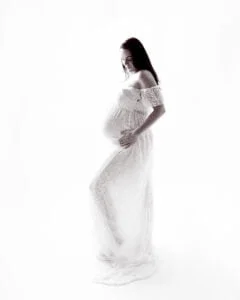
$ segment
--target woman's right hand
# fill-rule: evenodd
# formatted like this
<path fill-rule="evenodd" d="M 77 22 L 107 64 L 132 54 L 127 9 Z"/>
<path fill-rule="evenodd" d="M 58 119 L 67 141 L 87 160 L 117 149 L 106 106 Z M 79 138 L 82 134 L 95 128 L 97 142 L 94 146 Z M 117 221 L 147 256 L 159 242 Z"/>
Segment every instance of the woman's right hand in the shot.
<path fill-rule="evenodd" d="M 134 133 L 133 134 L 134 129 L 127 129 L 120 131 L 122 132 L 120 133 L 124 135 L 119 139 L 119 144 L 125 148 L 128 148 L 130 146 L 136 141 L 137 137 Z"/>

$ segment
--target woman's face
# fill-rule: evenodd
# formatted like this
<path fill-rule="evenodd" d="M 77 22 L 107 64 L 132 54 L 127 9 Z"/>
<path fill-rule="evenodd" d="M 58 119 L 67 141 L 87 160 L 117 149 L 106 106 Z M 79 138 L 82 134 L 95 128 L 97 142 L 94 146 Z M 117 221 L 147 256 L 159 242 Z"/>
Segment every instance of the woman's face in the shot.
<path fill-rule="evenodd" d="M 135 73 L 136 71 L 136 69 L 133 63 L 132 55 L 131 54 L 129 50 L 124 49 L 120 49 L 120 53 L 121 59 L 122 64 L 126 67 L 126 70 L 130 73 Z"/>

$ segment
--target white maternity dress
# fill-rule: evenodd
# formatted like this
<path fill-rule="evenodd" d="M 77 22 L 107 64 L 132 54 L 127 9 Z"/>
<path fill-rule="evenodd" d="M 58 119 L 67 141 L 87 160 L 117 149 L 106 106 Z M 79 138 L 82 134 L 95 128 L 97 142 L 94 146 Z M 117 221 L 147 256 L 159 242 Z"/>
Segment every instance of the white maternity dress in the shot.
<path fill-rule="evenodd" d="M 91 210 L 93 214 L 94 234 L 97 243 L 96 258 L 101 266 L 98 273 L 93 278 L 93 282 L 111 285 L 121 285 L 149 277 L 157 270 L 157 263 L 158 257 L 152 242 L 153 208 L 153 197 L 151 176 L 153 156 L 153 137 L 150 126 L 137 136 L 137 141 L 127 148 L 122 147 L 118 141 L 121 136 L 120 130 L 137 128 L 144 122 L 154 106 L 164 105 L 162 93 L 159 85 L 148 88 L 138 89 L 122 85 L 113 106 L 109 111 L 103 127 L 104 134 L 117 146 L 103 164 L 89 185 Z"/>

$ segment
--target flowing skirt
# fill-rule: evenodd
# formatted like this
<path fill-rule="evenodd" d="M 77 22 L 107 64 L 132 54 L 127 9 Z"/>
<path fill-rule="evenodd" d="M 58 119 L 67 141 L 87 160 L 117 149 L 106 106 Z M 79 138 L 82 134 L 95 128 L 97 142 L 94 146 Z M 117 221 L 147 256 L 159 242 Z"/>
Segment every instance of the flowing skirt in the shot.
<path fill-rule="evenodd" d="M 152 243 L 153 207 L 152 181 L 153 141 L 152 131 L 149 129 L 143 132 L 138 136 L 137 141 L 127 148 L 123 148 L 119 144 L 116 148 L 106 160 L 91 182 L 89 187 L 90 193 L 90 202 L 93 215 L 94 227 L 94 234 L 97 248 L 96 253 L 97 261 L 101 262 L 101 269 L 99 266 L 99 273 L 93 278 L 93 282 L 111 285 L 122 285 L 133 281 L 150 277 L 157 269 L 157 263 L 158 257 Z"/>

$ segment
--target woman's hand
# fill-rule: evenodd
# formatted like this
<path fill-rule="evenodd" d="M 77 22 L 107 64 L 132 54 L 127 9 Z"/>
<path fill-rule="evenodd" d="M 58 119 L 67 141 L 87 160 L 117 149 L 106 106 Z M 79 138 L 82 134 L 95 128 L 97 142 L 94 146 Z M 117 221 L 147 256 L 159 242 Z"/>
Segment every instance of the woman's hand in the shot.
<path fill-rule="evenodd" d="M 119 140 L 120 145 L 125 148 L 127 148 L 132 145 L 132 144 L 136 142 L 137 138 L 137 134 L 135 134 L 134 129 L 126 129 L 124 130 L 123 130 L 119 133 L 123 134 L 123 135 Z"/>

